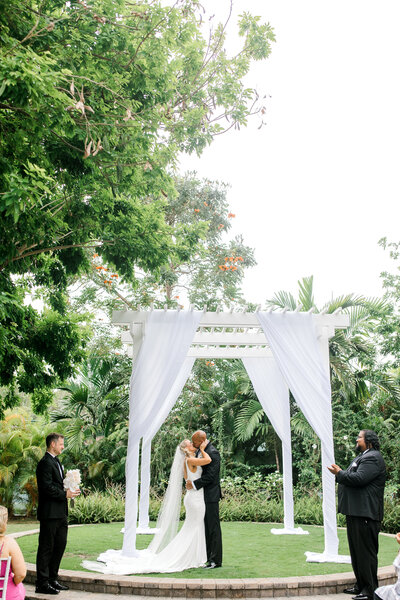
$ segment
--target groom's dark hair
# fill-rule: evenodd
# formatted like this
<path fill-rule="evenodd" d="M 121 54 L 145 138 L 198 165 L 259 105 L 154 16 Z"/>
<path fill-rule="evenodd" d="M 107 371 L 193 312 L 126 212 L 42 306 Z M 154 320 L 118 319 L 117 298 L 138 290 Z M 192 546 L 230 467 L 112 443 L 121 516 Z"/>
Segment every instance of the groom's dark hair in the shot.
<path fill-rule="evenodd" d="M 64 439 L 64 435 L 54 432 L 53 432 L 46 436 L 46 448 L 50 448 L 52 442 L 54 441 L 54 442 L 58 440 L 60 438 Z"/>

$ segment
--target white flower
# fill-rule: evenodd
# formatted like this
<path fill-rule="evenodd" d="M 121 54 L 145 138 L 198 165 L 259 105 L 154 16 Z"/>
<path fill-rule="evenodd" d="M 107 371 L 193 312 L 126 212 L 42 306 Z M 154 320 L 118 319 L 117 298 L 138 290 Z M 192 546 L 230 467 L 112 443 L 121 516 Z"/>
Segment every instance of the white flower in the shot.
<path fill-rule="evenodd" d="M 317 444 L 313 444 L 312 447 L 314 450 L 317 449 Z"/>
<path fill-rule="evenodd" d="M 348 438 L 347 434 L 346 436 L 345 434 L 343 437 L 344 440 L 347 440 Z"/>
<path fill-rule="evenodd" d="M 65 490 L 69 489 L 72 491 L 77 491 L 79 488 L 81 481 L 81 475 L 79 469 L 74 469 L 76 470 L 71 470 L 67 471 L 66 475 L 63 481 L 64 487 Z"/>

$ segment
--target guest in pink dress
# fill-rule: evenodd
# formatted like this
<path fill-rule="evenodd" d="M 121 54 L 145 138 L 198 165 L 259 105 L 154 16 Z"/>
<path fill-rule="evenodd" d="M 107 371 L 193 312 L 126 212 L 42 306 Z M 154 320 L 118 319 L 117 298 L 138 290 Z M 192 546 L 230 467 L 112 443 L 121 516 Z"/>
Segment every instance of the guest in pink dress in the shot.
<path fill-rule="evenodd" d="M 18 544 L 14 538 L 5 535 L 8 518 L 8 511 L 4 506 L 0 506 L 0 558 L 6 558 L 11 557 L 11 564 L 6 593 L 6 600 L 24 600 L 26 593 L 22 582 L 26 575 L 26 565 L 21 551 Z M 1 567 L 1 575 L 5 575 L 6 563 L 4 562 Z"/>

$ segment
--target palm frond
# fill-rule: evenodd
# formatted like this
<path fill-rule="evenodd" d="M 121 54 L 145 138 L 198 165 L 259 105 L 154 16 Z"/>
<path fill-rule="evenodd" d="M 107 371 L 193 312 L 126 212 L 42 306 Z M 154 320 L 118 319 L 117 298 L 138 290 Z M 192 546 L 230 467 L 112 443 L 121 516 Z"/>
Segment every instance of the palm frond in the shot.
<path fill-rule="evenodd" d="M 265 414 L 265 413 L 258 400 L 252 399 L 247 402 L 239 412 L 235 420 L 234 430 L 236 438 L 240 441 L 246 441 L 252 437 Z"/>
<path fill-rule="evenodd" d="M 279 308 L 283 309 L 286 308 L 292 310 L 296 310 L 296 301 L 294 297 L 291 293 L 284 291 L 279 291 L 270 299 L 266 301 L 267 307 L 274 308 Z"/>
<path fill-rule="evenodd" d="M 305 277 L 298 281 L 299 289 L 299 302 L 302 307 L 304 311 L 307 311 L 316 306 L 315 305 L 313 294 L 313 277 L 312 275 L 308 277 Z"/>

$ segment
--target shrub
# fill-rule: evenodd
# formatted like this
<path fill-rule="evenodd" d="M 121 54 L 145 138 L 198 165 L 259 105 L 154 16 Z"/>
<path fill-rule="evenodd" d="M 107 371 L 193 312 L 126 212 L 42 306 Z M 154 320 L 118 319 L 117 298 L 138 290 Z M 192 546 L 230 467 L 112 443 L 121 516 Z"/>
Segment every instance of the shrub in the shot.
<path fill-rule="evenodd" d="M 283 476 L 277 471 L 264 476 L 260 473 L 256 473 L 244 478 L 238 476 L 234 477 L 225 477 L 221 482 L 222 493 L 224 497 L 247 498 L 256 498 L 261 501 L 268 500 L 282 500 L 283 496 Z"/>
<path fill-rule="evenodd" d="M 240 521 L 282 523 L 284 515 L 282 500 L 278 497 L 281 493 L 278 485 L 278 493 L 272 484 L 272 492 L 265 487 L 265 478 L 273 482 L 273 475 L 262 479 L 262 485 L 258 476 L 247 483 L 247 488 L 239 478 L 228 478 L 223 481 L 224 496 L 220 503 L 220 517 L 222 521 Z M 75 499 L 75 504 L 69 511 L 71 523 L 94 523 L 120 521 L 124 521 L 125 505 L 123 486 L 113 485 L 103 492 L 96 491 Z M 305 496 L 295 495 L 294 508 L 294 519 L 296 524 L 323 525 L 322 500 L 319 492 Z M 395 533 L 399 530 L 400 516 L 400 504 L 396 496 L 389 493 L 385 499 L 385 512 L 381 530 L 390 533 Z M 162 496 L 153 495 L 150 499 L 149 512 L 150 520 L 156 521 L 161 506 Z M 337 522 L 339 526 L 346 526 L 345 515 L 337 514 Z M 185 519 L 185 509 L 182 501 L 180 519 Z"/>
<path fill-rule="evenodd" d="M 123 521 L 125 514 L 125 497 L 121 486 L 113 485 L 103 492 L 97 491 L 92 492 L 85 496 L 83 494 L 74 500 L 74 505 L 69 508 L 69 522 L 78 524 Z"/>

